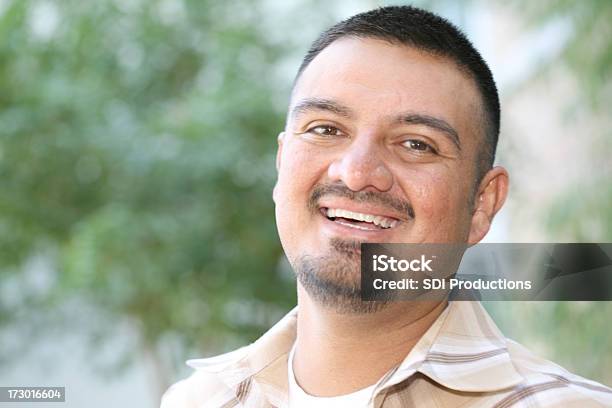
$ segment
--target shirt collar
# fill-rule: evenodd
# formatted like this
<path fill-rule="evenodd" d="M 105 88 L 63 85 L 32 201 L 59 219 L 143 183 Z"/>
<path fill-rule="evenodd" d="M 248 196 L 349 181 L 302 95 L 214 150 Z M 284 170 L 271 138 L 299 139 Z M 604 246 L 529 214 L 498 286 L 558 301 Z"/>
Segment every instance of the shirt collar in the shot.
<path fill-rule="evenodd" d="M 443 386 L 457 391 L 474 392 L 489 392 L 509 388 L 523 381 L 523 377 L 516 371 L 509 355 L 504 337 L 480 303 L 475 301 L 449 302 L 448 306 L 417 343 L 403 361 L 380 380 L 376 387 L 376 393 L 398 383 L 419 372 Z M 277 400 L 285 400 L 288 388 L 287 371 L 287 358 L 296 336 L 298 310 L 297 306 L 253 344 L 230 353 L 211 358 L 190 360 L 186 363 L 196 369 L 216 373 L 223 382 L 232 388 L 251 376 L 258 382 L 263 392 Z"/>
<path fill-rule="evenodd" d="M 187 365 L 197 370 L 202 370 L 216 375 L 218 379 L 231 389 L 237 389 L 241 383 L 251 377 L 257 382 L 258 386 L 265 395 L 267 400 L 275 406 L 286 406 L 288 397 L 287 359 L 291 348 L 295 341 L 297 329 L 297 316 L 298 308 L 295 307 L 261 337 L 250 345 L 228 353 L 209 358 L 187 360 Z"/>
<path fill-rule="evenodd" d="M 381 386 L 385 388 L 403 381 L 415 372 L 419 372 L 445 387 L 458 391 L 471 392 L 488 392 L 500 390 L 515 386 L 525 379 L 516 371 L 507 349 L 505 338 L 480 303 L 475 301 L 449 302 L 449 305 L 417 343 L 399 366 L 388 377 Z"/>

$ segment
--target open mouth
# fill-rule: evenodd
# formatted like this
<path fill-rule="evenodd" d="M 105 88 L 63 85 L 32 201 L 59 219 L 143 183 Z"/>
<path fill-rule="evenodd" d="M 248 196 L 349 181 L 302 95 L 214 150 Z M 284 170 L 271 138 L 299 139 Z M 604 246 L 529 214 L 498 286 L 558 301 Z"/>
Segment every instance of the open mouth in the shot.
<path fill-rule="evenodd" d="M 373 231 L 390 229 L 395 227 L 400 224 L 400 220 L 393 218 L 379 215 L 355 212 L 339 208 L 333 208 L 321 207 L 319 212 L 329 220 L 348 227 L 366 231 Z"/>

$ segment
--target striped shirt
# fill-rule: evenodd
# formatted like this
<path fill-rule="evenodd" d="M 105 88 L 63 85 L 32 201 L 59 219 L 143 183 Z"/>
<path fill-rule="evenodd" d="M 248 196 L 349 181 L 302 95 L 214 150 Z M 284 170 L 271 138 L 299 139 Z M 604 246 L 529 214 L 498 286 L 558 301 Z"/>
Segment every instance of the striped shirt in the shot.
<path fill-rule="evenodd" d="M 377 408 L 417 407 L 422 408 L 504 408 L 551 407 L 578 408 L 612 407 L 612 389 L 570 373 L 558 365 L 536 356 L 519 344 L 504 337 L 479 302 L 460 301 L 451 302 L 399 365 L 387 372 L 374 387 L 368 407 Z M 244 407 L 288 407 L 287 359 L 296 336 L 297 307 L 253 344 L 217 357 L 193 360 L 186 362 L 196 370 L 192 375 L 169 388 L 162 398 L 161 408 Z"/>

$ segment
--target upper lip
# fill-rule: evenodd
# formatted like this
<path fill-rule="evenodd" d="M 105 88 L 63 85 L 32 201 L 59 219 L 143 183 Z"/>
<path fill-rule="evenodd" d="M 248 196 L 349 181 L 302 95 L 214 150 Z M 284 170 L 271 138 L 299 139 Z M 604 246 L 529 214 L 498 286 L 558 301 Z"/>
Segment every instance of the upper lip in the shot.
<path fill-rule="evenodd" d="M 318 205 L 318 209 L 325 208 L 342 209 L 354 212 L 377 216 L 381 216 L 401 221 L 404 221 L 408 219 L 407 214 L 399 214 L 398 212 L 388 208 L 366 203 L 356 203 L 353 201 L 347 199 L 337 198 L 332 199 L 321 199 Z"/>

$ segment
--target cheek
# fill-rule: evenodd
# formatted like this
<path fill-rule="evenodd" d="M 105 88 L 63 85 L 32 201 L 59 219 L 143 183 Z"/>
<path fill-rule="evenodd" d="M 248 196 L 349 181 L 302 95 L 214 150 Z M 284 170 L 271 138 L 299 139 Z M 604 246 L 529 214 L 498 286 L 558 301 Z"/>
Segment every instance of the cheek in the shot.
<path fill-rule="evenodd" d="M 279 197 L 281 201 L 277 204 L 286 204 L 293 205 L 297 204 L 304 205 L 312 188 L 321 177 L 321 173 L 325 173 L 325 166 L 320 154 L 316 154 L 313 148 L 306 143 L 293 140 L 286 143 L 283 149 L 277 184 L 279 191 L 285 197 Z M 300 203 L 294 201 L 301 199 Z"/>
<path fill-rule="evenodd" d="M 438 169 L 432 169 L 428 171 L 421 171 L 417 174 L 413 174 L 410 186 L 411 191 L 409 195 L 416 214 L 416 221 L 424 229 L 450 232 L 456 227 L 463 230 L 463 224 L 469 223 L 467 209 L 468 193 L 467 189 L 469 188 L 461 178 L 457 176 L 458 172 Z"/>
<path fill-rule="evenodd" d="M 290 260 L 299 246 L 304 244 L 307 239 L 308 226 L 312 224 L 312 215 L 308 207 L 308 201 L 313 187 L 324 178 L 326 171 L 326 164 L 321 154 L 316 154 L 308 144 L 291 141 L 283 146 L 277 182 L 275 189 L 276 217 L 279 234 L 284 248 Z"/>
<path fill-rule="evenodd" d="M 420 176 L 415 183 L 415 190 L 413 199 L 416 213 L 423 218 L 430 220 L 441 217 L 447 214 L 450 206 L 449 197 L 453 194 L 451 190 L 453 187 L 449 180 L 436 174 L 426 174 Z"/>

